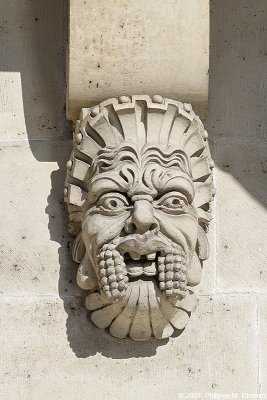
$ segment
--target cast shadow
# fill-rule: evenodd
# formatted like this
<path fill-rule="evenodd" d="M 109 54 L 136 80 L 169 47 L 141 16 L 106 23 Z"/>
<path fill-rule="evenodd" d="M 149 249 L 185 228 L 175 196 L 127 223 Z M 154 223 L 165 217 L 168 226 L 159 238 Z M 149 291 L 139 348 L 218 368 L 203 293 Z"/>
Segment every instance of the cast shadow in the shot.
<path fill-rule="evenodd" d="M 0 71 L 14 73 L 16 77 L 16 87 L 18 100 L 22 96 L 21 101 L 11 101 L 10 110 L 14 111 L 14 115 L 10 115 L 11 126 L 18 116 L 16 114 L 20 115 L 20 122 L 24 116 L 26 131 L 22 129 L 16 134 L 17 140 L 28 139 L 34 157 L 39 161 L 47 161 L 47 154 L 36 152 L 32 143 L 37 140 L 71 139 L 71 124 L 66 121 L 66 78 L 65 74 L 68 15 L 68 0 L 37 0 L 31 1 L 14 0 L 10 1 L 0 0 Z M 15 110 L 15 104 L 20 108 Z M 58 161 L 56 157 L 51 161 Z"/>
<path fill-rule="evenodd" d="M 263 206 L 267 208 L 267 187 L 266 183 L 267 163 L 267 152 L 266 137 L 267 115 L 266 110 L 267 92 L 266 88 L 267 76 L 267 70 L 266 66 L 267 60 L 267 5 L 265 0 L 252 1 L 248 0 L 241 1 L 237 0 L 210 0 L 210 68 L 209 91 L 209 106 L 208 117 L 205 125 L 215 154 L 214 160 L 217 167 L 230 174 Z"/>
<path fill-rule="evenodd" d="M 210 0 L 210 57 L 209 80 L 209 107 L 207 123 L 207 127 L 210 137 L 237 137 L 266 138 L 267 115 L 266 111 L 267 51 L 267 5 L 265 0 L 254 1 L 250 0 Z"/>

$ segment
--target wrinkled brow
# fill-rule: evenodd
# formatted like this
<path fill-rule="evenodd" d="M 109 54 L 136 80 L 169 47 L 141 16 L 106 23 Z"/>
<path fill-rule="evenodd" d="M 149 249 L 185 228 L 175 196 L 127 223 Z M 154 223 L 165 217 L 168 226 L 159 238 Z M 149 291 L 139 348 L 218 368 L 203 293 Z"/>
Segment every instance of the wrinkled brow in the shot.
<path fill-rule="evenodd" d="M 101 195 L 110 192 L 116 192 L 127 193 L 130 197 L 136 194 L 148 194 L 155 198 L 171 191 L 175 191 L 183 193 L 187 198 L 190 203 L 193 200 L 194 192 L 193 182 L 188 175 L 174 168 L 168 169 L 152 165 L 140 174 L 140 171 L 136 168 L 132 170 L 132 165 L 124 164 L 123 170 L 117 168 L 111 171 L 102 172 L 93 178 L 88 189 L 88 200 L 92 203 L 96 202 Z"/>
<path fill-rule="evenodd" d="M 125 193 L 131 196 L 139 193 L 150 194 L 153 198 L 172 190 L 179 191 L 185 194 L 190 202 L 194 195 L 194 189 L 190 174 L 190 166 L 186 155 L 179 150 L 170 148 L 166 149 L 160 149 L 155 146 L 147 146 L 139 150 L 134 145 L 125 144 L 117 149 L 106 148 L 101 150 L 95 159 L 90 169 L 88 180 L 89 201 L 94 202 L 104 193 L 115 191 Z"/>

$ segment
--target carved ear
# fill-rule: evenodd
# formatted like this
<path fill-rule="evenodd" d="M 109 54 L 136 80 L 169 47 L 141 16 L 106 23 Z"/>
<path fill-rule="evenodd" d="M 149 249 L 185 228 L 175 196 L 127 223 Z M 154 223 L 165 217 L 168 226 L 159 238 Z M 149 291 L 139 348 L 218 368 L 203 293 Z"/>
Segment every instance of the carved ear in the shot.
<path fill-rule="evenodd" d="M 81 230 L 75 239 L 73 246 L 72 252 L 72 256 L 75 262 L 80 263 L 82 260 L 84 256 L 86 251 L 84 243 L 82 236 L 82 232 Z"/>
<path fill-rule="evenodd" d="M 209 245 L 206 233 L 202 227 L 200 225 L 198 228 L 198 235 L 196 247 L 196 251 L 200 260 L 202 261 L 208 259 L 209 255 Z"/>
<path fill-rule="evenodd" d="M 79 266 L 77 273 L 77 283 L 81 289 L 88 290 L 96 289 L 98 285 L 96 275 L 94 271 L 88 256 L 86 252 Z"/>

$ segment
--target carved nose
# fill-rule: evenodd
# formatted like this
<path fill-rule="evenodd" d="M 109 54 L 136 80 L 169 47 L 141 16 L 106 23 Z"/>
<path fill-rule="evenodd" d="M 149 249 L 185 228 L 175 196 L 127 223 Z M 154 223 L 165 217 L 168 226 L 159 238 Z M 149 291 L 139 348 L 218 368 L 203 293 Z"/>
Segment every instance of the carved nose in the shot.
<path fill-rule="evenodd" d="M 158 224 L 155 218 L 152 204 L 147 200 L 139 200 L 134 203 L 134 208 L 131 220 L 127 222 L 125 228 L 127 233 L 135 233 L 142 234 L 150 230 L 158 230 Z"/>

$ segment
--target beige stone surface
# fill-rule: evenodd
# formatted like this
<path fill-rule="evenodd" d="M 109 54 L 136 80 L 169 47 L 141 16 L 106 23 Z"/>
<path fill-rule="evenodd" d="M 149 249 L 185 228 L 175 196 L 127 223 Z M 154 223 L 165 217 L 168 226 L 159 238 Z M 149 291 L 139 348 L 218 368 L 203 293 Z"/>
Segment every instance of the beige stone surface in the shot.
<path fill-rule="evenodd" d="M 1 291 L 0 314 L 1 355 L 0 360 L 0 400 L 73 399 L 134 399 L 167 398 L 177 400 L 179 392 L 199 393 L 225 393 L 238 392 L 241 400 L 243 392 L 267 394 L 266 335 L 266 295 L 260 295 L 258 317 L 255 313 L 256 301 L 253 292 L 266 292 L 266 264 L 259 249 L 265 246 L 264 235 L 266 224 L 266 177 L 264 164 L 266 152 L 265 142 L 257 140 L 266 134 L 266 107 L 265 88 L 266 0 L 211 1 L 211 63 L 209 131 L 211 140 L 217 135 L 223 136 L 250 137 L 252 141 L 234 140 L 217 145 L 219 168 L 217 174 L 217 208 L 209 238 L 211 245 L 214 228 L 217 249 L 213 246 L 214 261 L 205 262 L 200 286 L 210 281 L 214 283 L 213 290 L 217 290 L 215 279 L 218 267 L 218 291 L 246 291 L 246 294 L 218 294 L 215 301 L 212 296 L 202 298 L 183 335 L 159 346 L 138 343 L 133 347 L 104 333 L 103 335 L 87 320 L 83 299 L 68 297 L 78 293 L 69 251 L 63 251 L 61 243 L 67 246 L 65 221 L 66 217 L 60 204 L 65 174 L 65 163 L 72 145 L 31 140 L 29 149 L 19 150 L 13 139 L 25 137 L 25 125 L 30 139 L 56 137 L 64 132 L 54 121 L 61 121 L 65 100 L 63 75 L 57 69 L 62 60 L 62 0 L 8 1 L 0 0 L 2 22 L 0 39 L 1 43 L 0 68 L 3 72 L 0 93 L 1 121 L 0 126 L 1 138 L 9 139 L 9 149 L 0 150 L 1 200 L 1 225 L 0 282 Z M 18 260 L 23 268 L 15 272 L 12 267 Z M 225 256 L 224 239 L 232 251 Z M 261 281 L 259 264 L 264 266 Z M 26 238 L 21 238 L 26 227 Z"/>
<path fill-rule="evenodd" d="M 258 300 L 258 318 L 259 340 L 258 352 L 259 356 L 259 383 L 260 393 L 267 395 L 267 356 L 266 358 L 267 350 L 267 339 L 266 341 L 267 333 L 267 296 L 261 296 Z"/>
<path fill-rule="evenodd" d="M 0 177 L 1 184 L 0 209 L 0 235 L 1 239 L 0 246 L 0 293 L 6 295 L 23 296 L 51 294 L 67 294 L 80 293 L 76 284 L 76 276 L 77 264 L 71 260 L 71 238 L 67 231 L 67 216 L 63 199 L 63 191 L 65 175 L 65 165 L 71 149 L 71 143 L 54 141 L 32 142 L 31 147 L 25 142 L 20 142 L 12 146 L 0 142 L 0 156 L 1 160 Z M 38 163 L 39 153 L 45 158 L 46 162 Z"/>
<path fill-rule="evenodd" d="M 80 299 L 65 299 L 65 306 L 60 300 L 45 297 L 41 299 L 21 299 L 18 307 L 16 298 L 1 299 L 1 329 L 0 334 L 1 356 L 0 372 L 1 392 L 1 400 L 11 400 L 19 398 L 23 400 L 41 399 L 60 400 L 92 398 L 96 400 L 116 399 L 121 400 L 128 400 L 152 398 L 158 400 L 168 396 L 169 400 L 179 399 L 179 394 L 196 393 L 202 393 L 202 399 L 205 393 L 239 393 L 239 400 L 242 392 L 257 393 L 257 368 L 252 368 L 257 364 L 255 351 L 256 329 L 256 303 L 254 297 L 241 296 L 201 297 L 198 310 L 192 316 L 186 332 L 162 345 L 154 341 L 143 344 L 115 339 L 106 333 L 100 333 L 86 318 Z"/>
<path fill-rule="evenodd" d="M 219 291 L 230 292 L 250 292 L 267 293 L 267 249 L 266 245 L 267 239 L 267 215 L 266 211 L 267 199 L 267 162 L 266 158 L 267 150 L 266 141 L 242 139 L 219 140 L 216 147 L 217 177 L 216 182 L 217 190 L 217 282 Z"/>
<path fill-rule="evenodd" d="M 1 49 L 0 56 L 0 139 L 25 139 L 28 135 L 29 139 L 41 138 L 62 137 L 66 135 L 65 126 L 65 53 L 66 19 L 66 2 L 62 0 L 40 0 L 28 1 L 14 0 L 10 1 L 0 0 L 0 45 Z"/>
<path fill-rule="evenodd" d="M 68 118 L 76 120 L 80 109 L 84 107 L 91 106 L 111 97 L 117 97 L 128 94 L 144 94 L 153 95 L 158 93 L 165 97 L 192 103 L 197 113 L 203 117 L 206 111 L 208 91 L 209 45 L 209 0 L 165 0 L 164 3 L 160 0 L 113 1 L 103 0 L 94 3 L 89 0 L 70 0 L 70 17 L 68 75 Z"/>
<path fill-rule="evenodd" d="M 267 36 L 266 21 L 266 0 L 212 0 L 210 14 L 210 52 L 209 109 L 207 121 L 209 134 L 216 137 L 239 137 L 266 138 L 267 134 L 266 91 L 267 72 L 266 63 L 267 54 L 266 49 Z"/>

